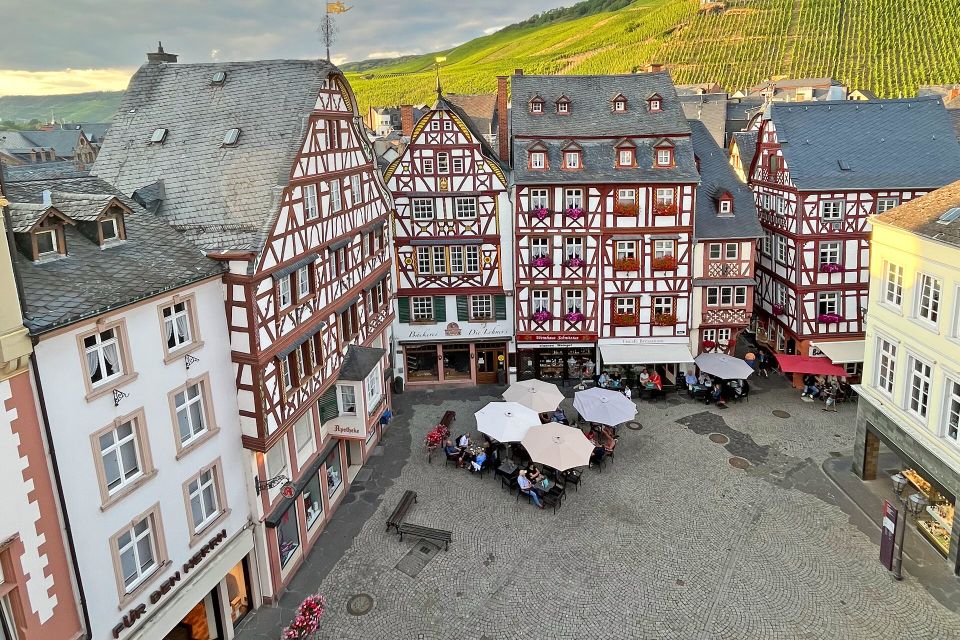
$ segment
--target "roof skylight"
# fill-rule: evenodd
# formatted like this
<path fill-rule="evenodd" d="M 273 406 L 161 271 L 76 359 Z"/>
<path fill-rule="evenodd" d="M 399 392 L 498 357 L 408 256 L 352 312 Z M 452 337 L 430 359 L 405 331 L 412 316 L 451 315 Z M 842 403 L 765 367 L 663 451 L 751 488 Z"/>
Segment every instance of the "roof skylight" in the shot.
<path fill-rule="evenodd" d="M 940 225 L 941 224 L 947 225 L 956 220 L 960 217 L 960 207 L 953 207 L 942 214 L 937 221 Z"/>
<path fill-rule="evenodd" d="M 238 128 L 232 128 L 227 131 L 224 136 L 223 141 L 223 146 L 236 146 L 241 130 Z"/>
<path fill-rule="evenodd" d="M 167 136 L 169 130 L 165 128 L 158 128 L 153 131 L 151 136 L 150 143 L 157 144 L 162 144 Z"/>

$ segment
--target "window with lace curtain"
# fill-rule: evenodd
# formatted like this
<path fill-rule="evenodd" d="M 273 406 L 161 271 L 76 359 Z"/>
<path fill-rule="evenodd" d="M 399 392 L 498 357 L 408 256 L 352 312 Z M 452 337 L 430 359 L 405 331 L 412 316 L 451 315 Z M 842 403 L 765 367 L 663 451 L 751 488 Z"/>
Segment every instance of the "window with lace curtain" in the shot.
<path fill-rule="evenodd" d="M 189 301 L 181 301 L 165 307 L 162 310 L 165 337 L 168 351 L 173 351 L 192 343 Z"/>
<path fill-rule="evenodd" d="M 124 370 L 118 331 L 113 327 L 91 334 L 83 339 L 85 358 L 86 372 L 91 387 L 97 388 L 124 375 Z"/>

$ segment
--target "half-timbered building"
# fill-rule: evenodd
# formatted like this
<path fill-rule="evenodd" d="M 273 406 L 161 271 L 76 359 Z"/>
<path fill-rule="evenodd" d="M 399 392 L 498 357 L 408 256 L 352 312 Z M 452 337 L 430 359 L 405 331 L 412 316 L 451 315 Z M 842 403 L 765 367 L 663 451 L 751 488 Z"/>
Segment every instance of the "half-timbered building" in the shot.
<path fill-rule="evenodd" d="M 960 147 L 940 98 L 913 98 L 896 100 L 814 102 L 770 105 L 759 123 L 758 146 L 752 162 L 749 179 L 765 234 L 758 253 L 757 276 L 758 339 L 780 353 L 829 357 L 835 364 L 844 365 L 851 376 L 857 376 L 863 359 L 863 339 L 869 275 L 869 218 L 960 178 Z"/>
<path fill-rule="evenodd" d="M 249 451 L 248 485 L 255 490 L 262 575 L 259 592 L 271 599 L 290 581 L 379 438 L 381 417 L 389 401 L 387 353 L 393 316 L 390 297 L 389 198 L 378 172 L 348 83 L 335 67 L 324 61 L 291 60 L 185 65 L 154 53 L 132 79 L 94 171 L 110 179 L 212 256 L 228 265 L 224 291 L 244 447 Z"/>
<path fill-rule="evenodd" d="M 395 258 L 397 322 L 395 326 L 397 374 L 404 376 L 406 383 L 505 383 L 508 350 L 513 334 L 513 309 L 508 307 L 506 293 L 512 290 L 512 216 L 505 173 L 497 154 L 472 118 L 460 107 L 439 94 L 435 105 L 417 121 L 405 151 L 386 168 L 385 177 L 395 202 L 393 229 Z"/>
<path fill-rule="evenodd" d="M 763 236 L 751 190 L 738 179 L 723 150 L 717 144 L 704 123 L 698 120 L 690 120 L 694 150 L 701 181 L 697 191 L 694 233 L 696 240 L 693 262 L 693 296 L 691 314 L 691 348 L 694 353 L 711 352 L 733 353 L 739 334 L 749 326 L 752 316 L 755 282 L 754 278 L 755 252 L 758 238 Z"/>
<path fill-rule="evenodd" d="M 694 201 L 698 177 L 688 123 L 667 72 L 608 76 L 513 76 L 512 109 L 513 158 L 515 185 L 515 303 L 519 378 L 571 378 L 590 373 L 594 363 L 602 361 L 606 369 L 628 365 L 675 364 L 692 360 L 689 347 Z"/>

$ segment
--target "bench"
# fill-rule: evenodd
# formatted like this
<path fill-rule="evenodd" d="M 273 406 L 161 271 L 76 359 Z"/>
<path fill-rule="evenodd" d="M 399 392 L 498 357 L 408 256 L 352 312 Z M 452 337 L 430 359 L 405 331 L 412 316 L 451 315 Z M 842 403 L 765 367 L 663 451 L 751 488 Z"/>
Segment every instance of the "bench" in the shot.
<path fill-rule="evenodd" d="M 444 542 L 445 546 L 445 550 L 448 550 L 449 544 L 452 538 L 452 532 L 450 531 L 431 528 L 412 524 L 405 523 L 398 526 L 398 531 L 400 535 L 400 541 L 402 542 L 404 534 L 408 535 Z"/>
<path fill-rule="evenodd" d="M 393 527 L 399 532 L 399 527 L 402 523 L 409 509 L 417 500 L 415 491 L 410 490 L 406 490 L 400 500 L 396 507 L 388 518 L 386 524 L 386 532 L 389 533 L 390 528 Z"/>
<path fill-rule="evenodd" d="M 449 429 L 456 417 L 456 413 L 453 411 L 446 411 L 441 419 L 440 423 Z"/>

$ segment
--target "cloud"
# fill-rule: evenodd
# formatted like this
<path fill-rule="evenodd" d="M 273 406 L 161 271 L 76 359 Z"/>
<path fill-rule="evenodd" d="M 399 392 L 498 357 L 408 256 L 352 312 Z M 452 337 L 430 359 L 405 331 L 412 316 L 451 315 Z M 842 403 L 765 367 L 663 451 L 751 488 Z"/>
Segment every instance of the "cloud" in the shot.
<path fill-rule="evenodd" d="M 39 72 L 19 70 L 0 69 L 0 95 L 36 95 L 78 93 L 97 91 L 113 91 L 125 89 L 135 69 L 128 68 L 124 69 L 69 69 L 58 71 L 45 71 Z"/>
<path fill-rule="evenodd" d="M 365 56 L 369 59 L 393 58 L 423 53 L 419 50 L 412 50 L 404 51 L 394 50 L 392 51 L 382 51 L 370 52 Z"/>
<path fill-rule="evenodd" d="M 502 29 L 508 25 L 499 25 L 484 29 L 483 32 L 484 35 L 490 35 Z"/>

